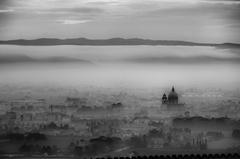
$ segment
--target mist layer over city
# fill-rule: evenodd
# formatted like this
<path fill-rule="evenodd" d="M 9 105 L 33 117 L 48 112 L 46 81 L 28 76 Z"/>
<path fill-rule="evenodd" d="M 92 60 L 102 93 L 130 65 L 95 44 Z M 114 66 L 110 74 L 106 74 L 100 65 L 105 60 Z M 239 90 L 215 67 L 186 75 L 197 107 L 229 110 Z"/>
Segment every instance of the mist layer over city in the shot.
<path fill-rule="evenodd" d="M 22 82 L 40 84 L 45 82 L 63 85 L 70 84 L 74 84 L 79 85 L 83 84 L 100 86 L 109 87 L 108 85 L 123 85 L 127 86 L 136 85 L 135 87 L 161 87 L 175 85 L 193 87 L 205 87 L 230 88 L 232 89 L 238 87 L 240 77 L 238 73 L 240 56 L 238 49 L 218 49 L 213 47 L 169 46 L 79 46 L 15 46 L 1 45 L 0 63 L 1 67 L 1 83 L 17 83 Z"/>

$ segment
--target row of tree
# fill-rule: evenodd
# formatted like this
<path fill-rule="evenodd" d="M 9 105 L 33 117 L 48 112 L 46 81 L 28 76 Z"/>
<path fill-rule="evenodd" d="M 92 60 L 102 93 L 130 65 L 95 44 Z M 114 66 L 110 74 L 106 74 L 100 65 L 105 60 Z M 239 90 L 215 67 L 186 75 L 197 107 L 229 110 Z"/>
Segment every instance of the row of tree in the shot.
<path fill-rule="evenodd" d="M 55 146 L 48 146 L 50 145 L 44 146 L 37 145 L 27 144 L 23 144 L 23 145 L 19 147 L 19 152 L 25 154 L 49 154 L 47 155 L 57 154 L 58 150 L 58 147 L 54 145 Z"/>
<path fill-rule="evenodd" d="M 20 140 L 29 141 L 33 141 L 46 140 L 47 138 L 45 134 L 37 133 L 8 133 L 0 135 L 0 139 L 6 139 L 13 140 L 22 141 Z"/>
<path fill-rule="evenodd" d="M 74 143 L 71 143 L 69 146 L 69 152 L 78 156 L 85 156 L 83 155 L 89 156 L 96 155 L 102 153 L 110 152 L 116 149 L 121 146 L 122 142 L 123 143 L 121 139 L 116 137 L 110 137 L 100 136 L 102 137 L 95 138 L 90 140 L 88 145 L 84 146 L 74 145 Z"/>

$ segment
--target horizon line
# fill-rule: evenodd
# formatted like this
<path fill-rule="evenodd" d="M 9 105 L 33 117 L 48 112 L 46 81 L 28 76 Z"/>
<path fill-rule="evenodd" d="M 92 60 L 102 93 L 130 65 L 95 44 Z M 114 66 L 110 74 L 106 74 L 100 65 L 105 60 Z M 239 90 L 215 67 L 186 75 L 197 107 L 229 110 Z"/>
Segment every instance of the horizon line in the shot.
<path fill-rule="evenodd" d="M 133 37 L 129 38 L 119 37 L 101 38 L 97 38 L 79 37 L 60 38 L 52 37 L 42 37 L 38 38 L 31 38 L 33 39 L 23 38 L 14 39 L 2 40 L 0 38 L 0 42 L 4 42 L 21 41 L 26 41 L 43 40 L 64 40 L 75 40 L 79 39 L 90 40 L 99 40 L 97 41 L 112 40 L 116 39 L 125 40 L 143 40 L 155 42 L 159 41 L 160 42 L 180 42 L 196 44 L 203 45 L 228 45 L 226 44 L 240 45 L 240 42 L 199 42 L 184 40 L 176 40 L 170 39 L 172 40 L 161 39 L 157 39 L 143 38 Z M 159 44 L 153 44 L 156 45 L 161 45 Z M 147 44 L 145 45 L 149 45 L 151 44 Z M 130 43 L 129 45 L 131 45 Z"/>

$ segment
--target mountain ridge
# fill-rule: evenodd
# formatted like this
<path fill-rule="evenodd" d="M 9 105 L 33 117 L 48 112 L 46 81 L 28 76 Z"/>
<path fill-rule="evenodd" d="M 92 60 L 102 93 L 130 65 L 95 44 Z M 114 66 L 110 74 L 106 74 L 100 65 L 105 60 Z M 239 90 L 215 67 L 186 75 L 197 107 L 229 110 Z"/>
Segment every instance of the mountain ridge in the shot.
<path fill-rule="evenodd" d="M 8 64 L 25 63 L 38 63 L 36 64 L 43 63 L 76 63 L 89 64 L 93 64 L 90 61 L 81 59 L 68 57 L 60 56 L 55 56 L 43 58 L 35 58 L 25 55 L 16 55 L 18 54 L 8 55 L 7 54 L 1 55 L 0 53 L 0 65 L 3 64 Z"/>
<path fill-rule="evenodd" d="M 229 47 L 240 48 L 240 44 L 236 43 L 202 43 L 185 41 L 175 40 L 153 40 L 149 39 L 133 38 L 126 39 L 124 38 L 120 38 L 100 39 L 90 39 L 82 37 L 83 38 L 69 38 L 65 39 L 51 38 L 42 38 L 29 40 L 25 39 L 8 40 L 4 41 L 5 40 L 0 40 L 0 45 L 19 45 L 40 46 L 44 46 L 65 45 L 87 45 L 96 46 L 100 46 L 127 45 L 161 45 L 180 46 L 206 46 L 221 47 L 226 48 L 224 47 Z"/>

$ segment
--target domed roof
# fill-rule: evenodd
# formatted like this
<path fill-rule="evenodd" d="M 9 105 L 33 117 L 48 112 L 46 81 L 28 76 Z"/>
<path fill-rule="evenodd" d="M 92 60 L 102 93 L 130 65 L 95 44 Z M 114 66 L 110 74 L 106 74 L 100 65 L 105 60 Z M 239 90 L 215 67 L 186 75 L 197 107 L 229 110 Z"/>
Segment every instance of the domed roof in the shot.
<path fill-rule="evenodd" d="M 175 91 L 174 87 L 172 87 L 172 91 L 169 93 L 168 98 L 169 99 L 174 99 L 178 98 L 178 95 Z"/>

